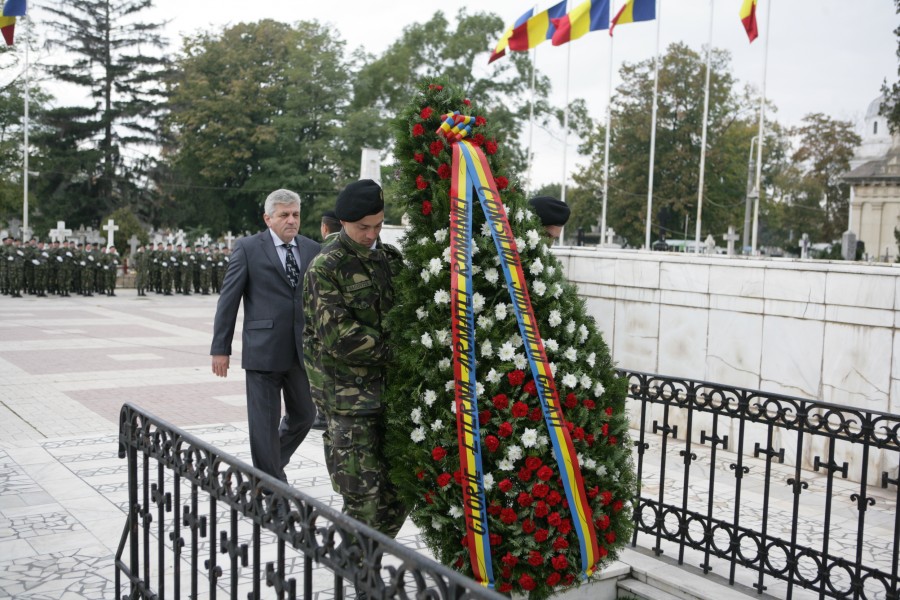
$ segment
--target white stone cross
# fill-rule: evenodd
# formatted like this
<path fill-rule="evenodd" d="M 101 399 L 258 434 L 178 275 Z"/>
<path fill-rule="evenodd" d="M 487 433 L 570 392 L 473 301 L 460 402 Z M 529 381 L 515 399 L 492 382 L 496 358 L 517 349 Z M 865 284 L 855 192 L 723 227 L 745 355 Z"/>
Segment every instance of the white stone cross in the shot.
<path fill-rule="evenodd" d="M 66 229 L 64 221 L 58 221 L 56 229 L 51 229 L 49 232 L 51 242 L 56 241 L 62 242 L 66 241 L 66 238 L 72 234 L 72 229 Z"/>
<path fill-rule="evenodd" d="M 170 232 L 166 234 L 166 238 L 165 241 L 167 245 L 169 245 L 174 244 L 175 240 L 175 235 Z"/>
<path fill-rule="evenodd" d="M 183 246 L 185 242 L 185 232 L 181 229 L 179 229 L 176 233 L 176 245 L 181 245 Z"/>
<path fill-rule="evenodd" d="M 132 257 L 135 255 L 137 247 L 140 243 L 140 241 L 134 233 L 128 241 L 130 246 L 130 256 Z"/>
<path fill-rule="evenodd" d="M 235 237 L 229 229 L 227 235 L 223 237 L 226 241 L 228 249 L 231 250 L 232 248 L 232 243 L 235 239 Z"/>
<path fill-rule="evenodd" d="M 15 219 L 11 219 L 9 222 L 10 235 L 15 238 L 19 237 L 20 232 L 20 228 L 22 224 L 22 221 Z"/>
<path fill-rule="evenodd" d="M 204 248 L 209 247 L 210 241 L 211 243 L 211 237 L 207 234 L 202 235 L 199 240 L 202 245 Z"/>
<path fill-rule="evenodd" d="M 734 226 L 729 226 L 728 233 L 723 235 L 723 240 L 727 241 L 727 255 L 730 256 L 734 255 L 734 247 L 735 243 L 739 238 L 738 234 L 736 234 Z"/>
<path fill-rule="evenodd" d="M 114 220 L 110 218 L 107 223 L 101 228 L 108 232 L 106 248 L 108 249 L 114 245 L 114 233 L 120 229 L 119 225 L 115 225 Z"/>
<path fill-rule="evenodd" d="M 714 254 L 716 245 L 715 240 L 712 234 L 708 234 L 708 235 L 705 241 L 706 254 Z"/>
<path fill-rule="evenodd" d="M 614 238 L 616 234 L 613 228 L 609 226 L 606 232 L 606 237 L 605 242 L 606 244 L 610 244 L 614 243 Z"/>

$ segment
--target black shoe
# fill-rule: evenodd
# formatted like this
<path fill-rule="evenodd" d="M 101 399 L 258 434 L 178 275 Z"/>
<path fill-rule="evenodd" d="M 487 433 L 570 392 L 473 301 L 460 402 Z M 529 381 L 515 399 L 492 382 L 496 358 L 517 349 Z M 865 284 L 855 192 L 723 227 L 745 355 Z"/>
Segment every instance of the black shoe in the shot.
<path fill-rule="evenodd" d="M 327 424 L 325 419 L 319 414 L 317 414 L 316 418 L 312 426 L 312 429 L 323 430 L 327 430 Z"/>

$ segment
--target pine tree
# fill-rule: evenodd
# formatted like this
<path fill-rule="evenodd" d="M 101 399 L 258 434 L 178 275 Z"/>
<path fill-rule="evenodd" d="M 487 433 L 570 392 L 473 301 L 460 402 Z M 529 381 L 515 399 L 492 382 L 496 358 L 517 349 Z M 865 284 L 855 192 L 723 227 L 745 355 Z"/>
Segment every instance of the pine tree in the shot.
<path fill-rule="evenodd" d="M 407 268 L 395 281 L 396 304 L 387 321 L 395 353 L 385 397 L 387 428 L 387 456 L 392 457 L 391 477 L 413 510 L 412 517 L 437 559 L 471 576 L 473 571 L 464 541 L 466 536 L 454 390 L 453 343 L 450 300 L 450 224 L 451 146 L 436 132 L 445 114 L 455 111 L 477 117 L 469 141 L 484 151 L 512 228 L 535 315 L 558 393 L 562 422 L 575 450 L 599 546 L 600 563 L 613 557 L 632 532 L 631 515 L 636 486 L 624 413 L 625 381 L 615 377 L 609 351 L 574 287 L 565 280 L 562 266 L 541 237 L 542 229 L 511 173 L 507 169 L 490 120 L 459 90 L 442 83 L 423 85 L 396 122 L 397 195 L 406 209 L 411 226 L 402 243 Z M 579 582 L 581 551 L 550 437 L 497 251 L 477 198 L 472 209 L 472 308 L 475 318 L 476 384 L 485 496 L 489 517 L 490 551 L 496 590 L 540 599 Z"/>

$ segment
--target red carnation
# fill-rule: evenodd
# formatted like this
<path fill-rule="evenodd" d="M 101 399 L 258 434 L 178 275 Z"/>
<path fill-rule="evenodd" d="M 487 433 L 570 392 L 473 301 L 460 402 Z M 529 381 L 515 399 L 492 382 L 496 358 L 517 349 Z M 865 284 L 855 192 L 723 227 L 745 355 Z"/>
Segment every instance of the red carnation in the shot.
<path fill-rule="evenodd" d="M 502 507 L 498 504 L 494 503 L 494 504 L 489 505 L 487 509 L 488 514 L 492 515 L 493 516 L 499 515 L 502 509 Z"/>
<path fill-rule="evenodd" d="M 553 474 L 553 470 L 546 465 L 537 470 L 537 477 L 543 481 L 547 481 L 552 478 Z"/>
<path fill-rule="evenodd" d="M 466 98 L 466 99 L 463 100 L 463 103 L 467 106 L 471 105 L 471 104 L 470 100 Z"/>
<path fill-rule="evenodd" d="M 496 409 L 501 410 L 508 408 L 508 397 L 504 394 L 499 394 L 494 396 L 492 400 L 493 405 Z"/>
<path fill-rule="evenodd" d="M 595 408 L 595 402 L 591 399 L 584 399 L 582 403 L 584 407 L 588 409 L 592 409 Z"/>
<path fill-rule="evenodd" d="M 512 553 L 508 552 L 501 558 L 501 562 L 505 565 L 509 567 L 515 567 L 518 563 L 519 559 L 511 554 Z"/>
<path fill-rule="evenodd" d="M 545 581 L 547 585 L 551 587 L 556 586 L 560 582 L 561 578 L 560 574 L 557 572 L 553 572 L 547 577 Z"/>
<path fill-rule="evenodd" d="M 544 501 L 538 501 L 535 506 L 534 513 L 536 517 L 541 518 L 546 517 L 549 513 L 549 508 Z"/>
<path fill-rule="evenodd" d="M 434 110 L 430 107 L 426 107 L 421 110 L 420 115 L 420 116 L 423 120 L 427 120 L 432 115 L 433 111 Z"/>
<path fill-rule="evenodd" d="M 611 416 L 613 415 L 613 411 L 612 407 L 607 407 L 605 410 L 607 416 Z"/>
<path fill-rule="evenodd" d="M 460 469 L 456 469 L 458 470 L 454 471 L 453 476 L 454 480 L 459 484 L 463 483 L 462 482 L 462 472 Z"/>
<path fill-rule="evenodd" d="M 575 579 L 575 575 L 571 573 L 569 573 L 564 576 L 563 581 L 563 585 L 566 586 L 571 586 Z M 600 556 L 606 556 L 605 549 L 604 552 L 600 554 L 602 555 Z"/>
<path fill-rule="evenodd" d="M 500 442 L 497 436 L 489 435 L 485 437 L 484 443 L 490 452 L 494 452 L 499 448 Z"/>
<path fill-rule="evenodd" d="M 479 412 L 479 425 L 483 425 L 490 421 L 492 415 L 489 410 L 484 410 Z"/>
<path fill-rule="evenodd" d="M 499 489 L 505 493 L 509 492 L 513 486 L 512 482 L 508 479 L 503 479 L 498 485 Z"/>
<path fill-rule="evenodd" d="M 528 415 L 529 411 L 528 407 L 525 403 L 521 402 L 517 402 L 513 404 L 512 411 L 512 416 L 518 418 L 524 417 Z"/>
<path fill-rule="evenodd" d="M 530 456 L 526 458 L 525 463 L 526 467 L 530 469 L 535 470 L 542 466 L 542 462 L 540 458 L 535 456 Z"/>
<path fill-rule="evenodd" d="M 608 423 L 604 423 L 601 428 L 601 431 L 602 435 L 607 436 L 609 435 L 609 425 Z"/>
<path fill-rule="evenodd" d="M 537 530 L 534 535 L 535 542 L 541 543 L 545 542 L 549 536 L 549 530 L 541 528 Z"/>
<path fill-rule="evenodd" d="M 606 534 L 605 538 L 609 544 L 614 544 L 616 540 L 616 535 L 614 531 L 611 531 Z"/>
<path fill-rule="evenodd" d="M 606 530 L 610 524 L 610 518 L 606 515 L 601 515 L 596 518 L 594 522 L 596 527 L 602 531 Z"/>
<path fill-rule="evenodd" d="M 555 490 L 550 492 L 547 496 L 547 503 L 551 506 L 555 506 L 561 502 L 562 498 L 560 494 Z"/>
<path fill-rule="evenodd" d="M 419 480 L 423 480 L 425 475 L 423 470 L 419 470 L 416 474 L 416 476 Z"/>
<path fill-rule="evenodd" d="M 496 534 L 489 534 L 489 541 L 491 546 L 494 547 L 498 546 L 502 543 L 503 539 L 502 535 Z"/>
<path fill-rule="evenodd" d="M 518 477 L 520 481 L 525 482 L 530 481 L 533 475 L 533 471 L 526 467 L 522 467 L 518 473 Z"/>
<path fill-rule="evenodd" d="M 558 527 L 562 521 L 561 515 L 557 512 L 552 512 L 547 518 L 549 524 L 555 527 Z"/>
<path fill-rule="evenodd" d="M 535 484 L 532 489 L 532 496 L 539 498 L 545 498 L 550 490 L 549 486 L 545 484 Z"/>
<path fill-rule="evenodd" d="M 450 484 L 452 478 L 450 474 L 446 473 L 442 473 L 442 474 L 438 476 L 437 481 L 438 487 L 442 487 L 446 486 Z"/>
<path fill-rule="evenodd" d="M 596 497 L 599 493 L 599 487 L 597 486 L 592 487 L 587 493 L 589 498 L 592 499 Z"/>
<path fill-rule="evenodd" d="M 536 585 L 536 583 L 532 577 L 526 574 L 523 574 L 518 581 L 523 590 L 530 591 L 534 589 Z"/>
<path fill-rule="evenodd" d="M 427 504 L 433 504 L 433 501 L 432 496 L 430 492 L 426 492 L 424 496 L 424 498 Z"/>
<path fill-rule="evenodd" d="M 504 438 L 509 437 L 512 433 L 512 427 L 510 423 L 506 421 L 500 425 L 498 431 L 498 435 Z"/>
<path fill-rule="evenodd" d="M 450 178 L 452 173 L 450 165 L 443 163 L 438 167 L 437 172 L 439 178 L 444 180 Z"/>
<path fill-rule="evenodd" d="M 421 210 L 422 214 L 426 216 L 432 213 L 432 204 L 430 201 L 426 200 L 424 201 L 423 201 Z"/>
<path fill-rule="evenodd" d="M 539 551 L 534 550 L 529 553 L 528 562 L 531 566 L 537 567 L 543 564 L 543 558 Z"/>
<path fill-rule="evenodd" d="M 536 422 L 543 420 L 543 415 L 542 411 L 540 407 L 535 407 L 529 415 L 529 420 Z"/>
<path fill-rule="evenodd" d="M 623 502 L 618 500 L 614 502 L 613 507 L 613 511 L 616 512 L 620 512 L 623 507 Z"/>
<path fill-rule="evenodd" d="M 437 156 L 442 152 L 444 147 L 443 143 L 439 140 L 430 143 L 429 150 L 432 155 Z"/>
<path fill-rule="evenodd" d="M 609 505 L 612 501 L 612 496 L 611 492 L 607 491 L 603 491 L 602 493 L 601 491 L 601 502 L 603 506 Z"/>
<path fill-rule="evenodd" d="M 523 390 L 531 396 L 537 396 L 537 389 L 534 380 L 530 380 L 523 386 Z"/>
<path fill-rule="evenodd" d="M 557 528 L 562 535 L 566 535 L 572 530 L 572 524 L 570 520 L 566 519 L 567 520 L 563 520 Z"/>
<path fill-rule="evenodd" d="M 600 545 L 598 555 L 599 553 L 599 558 L 605 558 L 608 554 L 608 552 L 606 548 Z"/>
<path fill-rule="evenodd" d="M 475 122 L 475 126 L 481 126 L 485 125 L 486 121 L 485 117 L 480 116 L 476 116 Z"/>
<path fill-rule="evenodd" d="M 501 176 L 497 176 L 495 179 L 498 189 L 504 190 L 508 187 L 509 183 L 508 178 Z"/>
<path fill-rule="evenodd" d="M 419 125 L 418 123 L 413 126 L 412 131 L 413 136 L 421 136 L 424 132 L 424 128 L 420 123 Z"/>
<path fill-rule="evenodd" d="M 504 508 L 500 514 L 500 518 L 503 523 L 510 525 L 516 522 L 518 517 L 515 510 L 511 508 Z"/>
<path fill-rule="evenodd" d="M 416 187 L 421 190 L 425 189 L 426 188 L 428 184 L 427 183 L 422 175 L 418 175 L 416 178 Z"/>
<path fill-rule="evenodd" d="M 610 446 L 614 446 L 617 444 L 617 440 L 618 441 L 616 436 L 610 436 L 608 442 L 608 443 Z"/>
<path fill-rule="evenodd" d="M 510 385 L 515 386 L 520 386 L 524 381 L 525 375 L 523 371 L 519 370 L 512 370 L 507 376 Z"/>
<path fill-rule="evenodd" d="M 485 148 L 488 154 L 494 155 L 498 150 L 498 146 L 495 140 L 492 139 L 485 142 Z"/>
<path fill-rule="evenodd" d="M 559 537 L 554 541 L 553 546 L 554 550 L 563 550 L 568 548 L 569 544 L 567 540 L 563 537 Z"/>
<path fill-rule="evenodd" d="M 584 429 L 580 427 L 576 427 L 574 431 L 573 432 L 573 437 L 577 440 L 582 440 L 585 438 L 585 434 Z"/>
<path fill-rule="evenodd" d="M 507 582 L 501 582 L 498 587 L 498 591 L 502 593 L 507 593 L 512 591 L 513 587 L 511 583 Z"/>
<path fill-rule="evenodd" d="M 419 163 L 423 163 L 424 159 L 424 153 L 415 153 L 413 156 L 414 160 Z"/>
<path fill-rule="evenodd" d="M 533 502 L 533 498 L 526 492 L 521 492 L 517 498 L 517 502 L 520 506 L 528 508 Z"/>
<path fill-rule="evenodd" d="M 595 438 L 593 434 L 588 434 L 585 436 L 585 440 L 589 446 L 593 445 L 595 441 Z"/>
<path fill-rule="evenodd" d="M 522 530 L 525 534 L 529 534 L 533 532 L 536 527 L 533 521 L 529 519 L 525 519 L 522 523 Z"/>
<path fill-rule="evenodd" d="M 577 406 L 578 402 L 577 398 L 574 393 L 569 393 L 566 397 L 565 402 L 565 406 L 569 409 L 573 409 Z"/>
<path fill-rule="evenodd" d="M 552 567 L 558 571 L 564 570 L 569 567 L 567 557 L 562 554 L 558 554 L 558 555 L 552 558 L 551 561 Z"/>
<path fill-rule="evenodd" d="M 447 454 L 446 450 L 441 447 L 435 447 L 432 452 L 432 458 L 436 461 L 443 459 Z"/>
<path fill-rule="evenodd" d="M 474 145 L 478 146 L 482 146 L 485 142 L 485 138 L 483 134 L 479 133 L 478 133 L 473 136 L 472 140 L 471 140 Z"/>
<path fill-rule="evenodd" d="M 435 90 L 439 91 L 443 89 L 442 85 L 434 84 L 429 84 L 428 87 L 429 90 Z"/>

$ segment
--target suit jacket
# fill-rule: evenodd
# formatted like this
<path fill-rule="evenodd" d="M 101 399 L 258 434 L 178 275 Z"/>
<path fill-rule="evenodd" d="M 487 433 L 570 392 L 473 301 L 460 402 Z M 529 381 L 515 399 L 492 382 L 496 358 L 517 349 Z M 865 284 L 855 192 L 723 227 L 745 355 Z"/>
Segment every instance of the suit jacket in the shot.
<path fill-rule="evenodd" d="M 291 287 L 268 228 L 260 233 L 238 240 L 235 245 L 222 284 L 215 317 L 211 355 L 231 355 L 237 313 L 242 299 L 244 304 L 242 367 L 248 370 L 273 371 L 288 371 L 299 359 L 302 369 L 304 314 L 302 302 L 304 274 L 313 257 L 319 252 L 320 244 L 300 234 L 294 238 L 299 254 L 300 284 L 295 288 Z"/>

